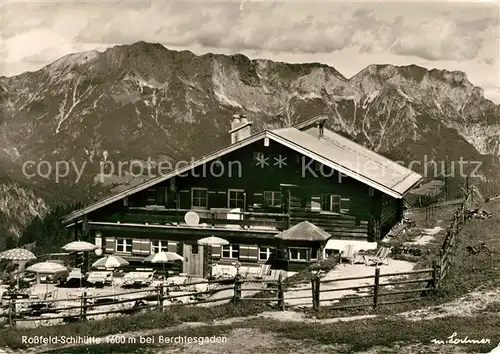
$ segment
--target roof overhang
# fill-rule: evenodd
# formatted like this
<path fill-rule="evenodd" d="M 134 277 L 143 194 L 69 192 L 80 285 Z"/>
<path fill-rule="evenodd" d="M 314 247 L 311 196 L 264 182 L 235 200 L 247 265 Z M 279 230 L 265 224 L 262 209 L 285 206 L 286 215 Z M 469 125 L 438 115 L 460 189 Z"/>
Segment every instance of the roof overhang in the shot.
<path fill-rule="evenodd" d="M 331 160 L 317 154 L 289 140 L 275 134 L 268 132 L 270 134 L 270 138 L 304 155 L 314 159 L 322 164 L 340 172 L 346 176 L 353 178 L 390 196 L 399 199 L 401 199 L 407 191 L 400 193 L 382 185 L 373 180 L 366 177 L 352 170 L 338 164 Z M 418 176 L 418 180 L 412 184 L 419 184 L 422 178 Z"/>
<path fill-rule="evenodd" d="M 302 130 L 316 125 L 320 123 L 325 123 L 329 118 L 329 117 L 326 113 L 322 113 L 322 114 L 317 115 L 298 123 L 293 126 L 295 128 L 299 130 Z"/>
<path fill-rule="evenodd" d="M 230 145 L 229 146 L 207 156 L 199 159 L 190 164 L 179 168 L 163 176 L 156 177 L 138 185 L 118 193 L 115 195 L 93 204 L 75 211 L 67 215 L 62 218 L 63 223 L 66 224 L 84 215 L 117 201 L 162 182 L 171 178 L 187 172 L 195 168 L 220 157 L 264 138 L 268 132 L 264 131 L 257 134 Z"/>

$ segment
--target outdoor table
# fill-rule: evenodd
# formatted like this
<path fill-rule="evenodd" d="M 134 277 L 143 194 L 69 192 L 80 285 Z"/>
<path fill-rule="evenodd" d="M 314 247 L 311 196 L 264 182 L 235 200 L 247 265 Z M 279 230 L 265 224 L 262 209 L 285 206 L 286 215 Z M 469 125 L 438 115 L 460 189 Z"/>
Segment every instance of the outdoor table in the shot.
<path fill-rule="evenodd" d="M 29 294 L 18 293 L 16 294 L 5 294 L 5 293 L 2 295 L 2 299 L 8 300 L 12 300 L 17 299 L 15 300 L 22 299 L 27 299 L 29 298 Z"/>

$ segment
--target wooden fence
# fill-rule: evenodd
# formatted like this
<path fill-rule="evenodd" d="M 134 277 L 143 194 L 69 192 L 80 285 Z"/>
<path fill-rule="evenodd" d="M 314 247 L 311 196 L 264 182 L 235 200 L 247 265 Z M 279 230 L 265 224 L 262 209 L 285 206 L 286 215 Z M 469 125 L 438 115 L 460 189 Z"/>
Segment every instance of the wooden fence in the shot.
<path fill-rule="evenodd" d="M 464 199 L 454 214 L 446 235 L 445 239 L 439 253 L 438 263 L 440 271 L 440 281 L 444 279 L 449 269 L 451 263 L 452 253 L 457 241 L 457 236 L 460 232 L 463 226 L 467 221 L 467 211 L 470 207 L 472 203 L 473 192 L 473 188 L 467 188 Z"/>
<path fill-rule="evenodd" d="M 268 280 L 244 279 L 238 274 L 234 279 L 223 280 L 193 282 L 181 285 L 162 286 L 118 293 L 111 303 L 99 300 L 112 297 L 110 295 L 90 296 L 85 292 L 77 299 L 31 300 L 18 301 L 13 297 L 9 302 L 8 313 L 0 316 L 8 319 L 10 325 L 14 326 L 17 321 L 38 321 L 42 324 L 57 320 L 71 322 L 101 315 L 116 314 L 131 314 L 147 309 L 158 309 L 162 311 L 173 306 L 195 306 L 203 304 L 232 301 L 236 303 L 247 302 L 265 302 L 269 304 L 276 303 L 281 311 L 288 307 L 310 306 L 316 311 L 320 309 L 322 303 L 330 302 L 328 309 L 336 310 L 369 307 L 376 309 L 381 306 L 421 300 L 427 295 L 438 288 L 440 283 L 445 277 L 451 262 L 451 256 L 459 233 L 466 220 L 466 212 L 472 200 L 472 190 L 468 188 L 463 202 L 454 214 L 438 258 L 433 263 L 431 268 L 404 272 L 381 274 L 379 267 L 374 268 L 374 274 L 360 277 L 350 277 L 327 280 L 314 275 L 309 286 L 303 288 L 304 282 L 287 282 L 285 287 L 281 275 L 278 280 Z M 362 293 L 332 298 L 327 298 L 321 294 L 348 291 Z M 95 310 L 101 306 L 133 304 L 127 308 Z M 232 289 L 232 295 L 210 298 L 213 294 Z M 207 291 L 190 291 L 194 286 L 203 284 L 207 285 Z M 32 310 L 28 313 L 20 313 L 17 309 L 19 303 Z M 293 292 L 309 291 L 307 295 L 293 297 Z M 349 281 L 358 283 L 353 286 L 337 286 Z M 258 288 L 244 287 L 249 283 L 259 284 Z M 74 302 L 71 306 L 56 306 L 65 302 Z M 244 296 L 243 293 L 254 292 L 257 296 Z M 360 280 L 371 281 L 369 284 L 359 285 Z M 177 300 L 187 297 L 191 299 L 187 302 L 181 302 Z M 138 297 L 122 298 L 136 293 Z M 297 303 L 297 300 L 310 300 L 304 303 Z M 43 314 L 52 314 L 44 318 Z M 408 287 L 411 283 L 415 287 Z M 330 304 L 336 302 L 335 307 Z"/>
<path fill-rule="evenodd" d="M 380 274 L 380 268 L 376 267 L 374 271 L 374 275 L 326 280 L 313 276 L 310 287 L 296 289 L 302 291 L 307 290 L 312 292 L 306 296 L 286 297 L 286 301 L 306 299 L 310 302 L 288 305 L 293 307 L 311 305 L 313 309 L 319 310 L 322 303 L 330 302 L 328 309 L 347 309 L 369 307 L 376 309 L 382 305 L 389 305 L 422 300 L 427 295 L 438 289 L 440 284 L 444 279 L 449 268 L 454 247 L 457 241 L 457 236 L 467 220 L 467 211 L 472 202 L 473 188 L 467 188 L 463 200 L 454 214 L 438 257 L 433 262 L 431 268 L 416 270 L 407 272 Z M 332 298 L 322 298 L 321 294 L 353 290 L 356 294 Z M 358 282 L 362 280 L 372 280 L 372 284 L 349 286 L 338 286 L 331 284 L 346 282 Z M 387 281 L 383 281 L 391 277 L 403 277 L 407 278 Z M 405 288 L 390 291 L 390 287 L 395 288 L 405 286 Z M 407 288 L 408 284 L 415 284 L 415 288 Z M 337 305 L 331 306 L 336 301 Z M 356 293 L 365 293 L 360 295 Z"/>
<path fill-rule="evenodd" d="M 437 289 L 439 280 L 439 272 L 437 262 L 434 262 L 433 268 L 402 272 L 381 274 L 379 267 L 374 268 L 374 274 L 360 277 L 350 277 L 327 280 L 316 277 L 312 278 L 310 287 L 296 289 L 300 291 L 310 290 L 312 294 L 305 296 L 287 296 L 285 300 L 290 307 L 295 307 L 311 305 L 314 310 L 319 310 L 322 302 L 327 302 L 331 303 L 338 302 L 338 305 L 329 305 L 328 310 L 337 310 L 368 307 L 376 309 L 380 306 L 420 300 L 422 295 L 428 293 L 433 290 Z M 331 298 L 321 297 L 323 293 L 353 291 L 364 293 Z M 371 284 L 348 286 L 341 286 L 345 282 L 358 282 L 362 280 L 372 280 Z M 382 301 L 380 300 L 396 295 L 404 295 L 413 295 L 402 299 Z M 409 289 L 408 288 L 391 290 L 388 288 L 393 288 L 414 283 L 417 287 Z M 305 299 L 312 300 L 312 302 L 291 304 L 290 301 L 298 300 Z M 403 277 L 406 279 L 390 279 Z"/>
<path fill-rule="evenodd" d="M 169 307 L 182 306 L 195 306 L 200 304 L 249 301 L 275 302 L 284 310 L 284 300 L 283 282 L 281 276 L 278 281 L 243 279 L 237 275 L 230 285 L 226 285 L 228 280 L 222 280 L 191 282 L 187 284 L 166 286 L 162 285 L 156 287 L 116 293 L 116 295 L 109 295 L 90 296 L 86 291 L 78 298 L 70 298 L 43 300 L 19 300 L 14 297 L 8 301 L 8 313 L 0 315 L 0 317 L 7 318 L 10 325 L 15 326 L 17 321 L 37 321 L 42 324 L 57 320 L 65 322 L 74 322 L 80 320 L 85 320 L 90 317 L 112 314 L 132 314 L 148 309 L 158 309 L 162 311 Z M 264 294 L 270 292 L 274 293 L 274 297 L 246 297 L 241 294 L 248 291 Z M 131 304 L 128 308 L 123 308 L 100 310 L 96 309 L 112 305 L 124 305 Z M 214 294 L 222 292 L 227 290 L 233 290 L 232 295 L 210 298 Z M 205 291 L 197 291 L 189 290 L 197 285 L 206 285 L 209 289 Z M 260 288 L 242 288 L 245 283 L 259 284 Z M 186 302 L 177 301 L 181 298 L 191 298 Z M 73 304 L 68 306 L 60 305 L 68 302 Z M 23 311 L 18 311 L 19 304 L 23 307 Z M 129 299 L 129 295 L 138 295 Z M 44 314 L 52 314 L 45 318 Z"/>

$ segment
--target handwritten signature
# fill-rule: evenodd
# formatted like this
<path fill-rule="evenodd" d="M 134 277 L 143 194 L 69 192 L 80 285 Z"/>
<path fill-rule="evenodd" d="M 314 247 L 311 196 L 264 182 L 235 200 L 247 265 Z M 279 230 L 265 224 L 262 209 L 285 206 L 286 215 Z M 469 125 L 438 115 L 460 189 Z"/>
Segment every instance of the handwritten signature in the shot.
<path fill-rule="evenodd" d="M 449 336 L 447 340 L 432 339 L 431 342 L 434 344 L 456 344 L 454 345 L 463 344 L 491 344 L 491 342 L 489 338 L 476 339 L 471 339 L 467 336 L 463 338 L 457 338 L 457 334 L 455 331 L 453 334 Z"/>

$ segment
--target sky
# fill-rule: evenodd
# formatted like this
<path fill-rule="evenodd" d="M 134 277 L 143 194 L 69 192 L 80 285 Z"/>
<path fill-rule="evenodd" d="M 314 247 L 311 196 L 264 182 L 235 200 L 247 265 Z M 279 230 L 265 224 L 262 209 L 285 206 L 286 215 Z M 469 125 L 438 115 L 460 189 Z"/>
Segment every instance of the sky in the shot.
<path fill-rule="evenodd" d="M 332 66 L 349 78 L 370 64 L 417 65 L 432 68 L 464 71 L 472 83 L 483 88 L 486 97 L 500 104 L 500 1 L 425 1 L 415 2 L 403 1 L 357 1 L 343 2 L 330 0 L 320 1 L 275 1 L 253 0 L 217 2 L 213 1 L 105 1 L 16 1 L 0 0 L 0 75 L 11 76 L 38 69 L 69 53 L 93 50 L 103 50 L 111 46 L 142 41 L 158 43 L 175 50 L 190 50 L 197 54 L 212 52 L 227 54 L 242 53 L 252 58 L 263 58 L 294 63 L 319 62 Z"/>

